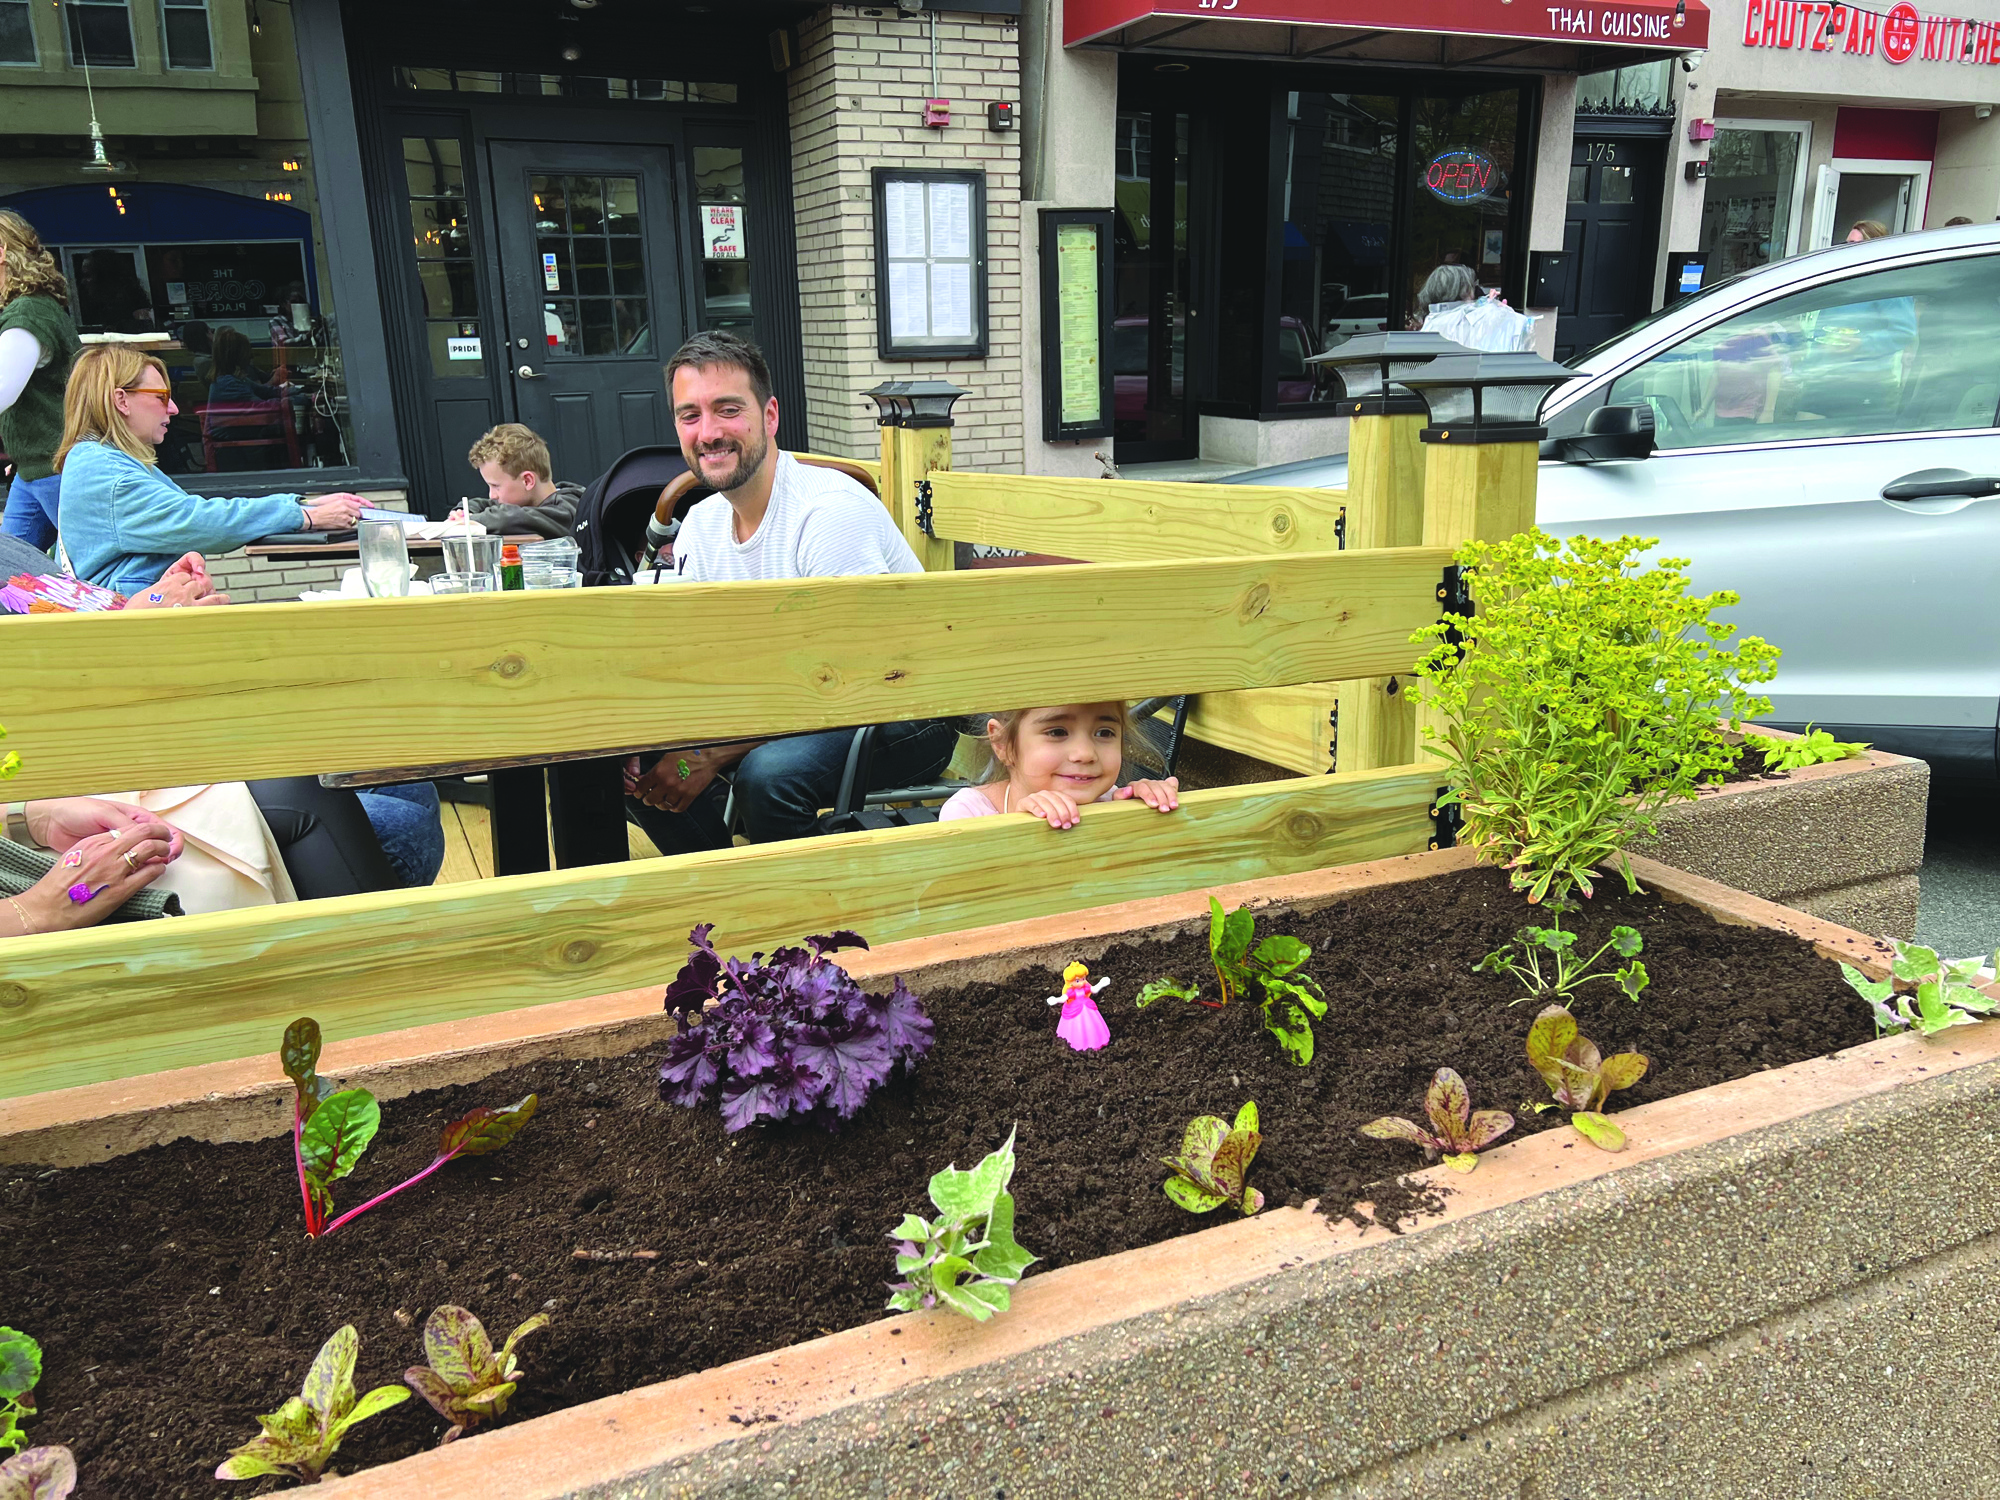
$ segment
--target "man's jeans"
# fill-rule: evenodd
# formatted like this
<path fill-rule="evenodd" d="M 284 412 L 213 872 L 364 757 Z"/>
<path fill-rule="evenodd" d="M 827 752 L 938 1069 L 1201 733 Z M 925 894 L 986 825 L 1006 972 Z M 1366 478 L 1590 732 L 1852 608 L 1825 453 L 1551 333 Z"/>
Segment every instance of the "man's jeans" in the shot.
<path fill-rule="evenodd" d="M 758 746 L 738 763 L 732 774 L 742 831 L 754 843 L 810 836 L 821 810 L 833 804 L 854 736 L 852 729 L 783 737 Z M 956 731 L 947 723 L 926 720 L 884 726 L 875 744 L 868 791 L 929 782 L 944 770 L 956 745 Z M 627 817 L 643 830 L 663 855 L 729 847 L 731 839 L 723 817 L 731 788 L 720 777 L 703 790 L 684 814 L 653 808 L 627 796 Z"/>
<path fill-rule="evenodd" d="M 433 884 L 442 866 L 446 847 L 441 821 L 440 798 L 433 783 L 425 782 L 379 786 L 358 790 L 356 794 L 382 848 L 384 854 L 407 888 Z"/>

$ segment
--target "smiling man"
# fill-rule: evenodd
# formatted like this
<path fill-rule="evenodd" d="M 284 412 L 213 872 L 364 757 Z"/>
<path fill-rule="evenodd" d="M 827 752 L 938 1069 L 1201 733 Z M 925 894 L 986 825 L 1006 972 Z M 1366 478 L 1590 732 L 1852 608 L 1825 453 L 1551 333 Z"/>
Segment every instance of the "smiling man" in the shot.
<path fill-rule="evenodd" d="M 775 446 L 780 416 L 764 357 L 755 345 L 727 332 L 698 333 L 675 353 L 665 372 L 684 460 L 717 493 L 693 506 L 674 541 L 674 568 L 681 581 L 708 583 L 921 572 L 921 566 L 880 501 L 855 481 L 833 470 L 802 464 Z M 755 842 L 805 836 L 836 794 L 852 735 L 846 730 L 796 736 L 661 759 L 642 774 L 628 768 L 628 814 L 665 854 L 728 846 L 724 815 L 728 787 L 717 778 L 731 768 L 745 835 Z M 888 726 L 877 744 L 871 790 L 927 781 L 943 770 L 955 743 L 955 732 L 943 722 L 921 721 Z"/>

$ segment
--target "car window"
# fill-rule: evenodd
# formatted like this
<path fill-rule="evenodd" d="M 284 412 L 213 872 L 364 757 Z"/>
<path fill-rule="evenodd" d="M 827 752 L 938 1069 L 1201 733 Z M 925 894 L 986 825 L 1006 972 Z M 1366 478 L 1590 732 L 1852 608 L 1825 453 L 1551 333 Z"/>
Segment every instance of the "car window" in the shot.
<path fill-rule="evenodd" d="M 1991 427 L 2000 402 L 2000 256 L 1984 255 L 1880 270 L 1777 298 L 1708 328 L 1614 380 L 1608 392 L 1610 404 L 1650 404 L 1654 411 L 1660 449 Z"/>
<path fill-rule="evenodd" d="M 1308 353 L 1302 333 L 1297 329 L 1282 325 L 1279 331 L 1278 367 L 1277 374 L 1280 380 L 1297 380 L 1309 378 L 1310 373 L 1304 363 Z"/>

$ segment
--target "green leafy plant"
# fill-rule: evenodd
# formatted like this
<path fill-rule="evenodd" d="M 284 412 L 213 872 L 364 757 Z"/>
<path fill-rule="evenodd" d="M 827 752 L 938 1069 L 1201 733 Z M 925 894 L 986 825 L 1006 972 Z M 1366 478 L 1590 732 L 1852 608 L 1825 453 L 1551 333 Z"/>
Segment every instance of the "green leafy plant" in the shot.
<path fill-rule="evenodd" d="M 1007 1189 L 1015 1167 L 1013 1130 L 1004 1144 L 967 1172 L 949 1166 L 931 1178 L 928 1194 L 941 1216 L 931 1221 L 908 1213 L 888 1237 L 897 1242 L 897 1269 L 903 1280 L 890 1286 L 889 1308 L 908 1311 L 942 1305 L 980 1322 L 1010 1307 L 1011 1289 L 1037 1258 L 1018 1245 L 1013 1238 L 1014 1202 Z"/>
<path fill-rule="evenodd" d="M 32 1393 L 41 1376 L 41 1350 L 37 1342 L 28 1335 L 12 1328 L 0 1327 L 0 1453 L 20 1450 L 26 1441 L 20 1425 L 23 1419 L 33 1415 L 36 1409 Z"/>
<path fill-rule="evenodd" d="M 1477 1152 L 1502 1137 L 1515 1123 L 1513 1115 L 1501 1110 L 1471 1110 L 1469 1091 L 1463 1079 L 1451 1068 L 1440 1068 L 1427 1092 L 1424 1106 L 1432 1129 L 1426 1130 L 1404 1117 L 1381 1117 L 1359 1128 L 1362 1135 L 1377 1139 L 1408 1141 L 1423 1147 L 1430 1158 L 1441 1155 L 1446 1165 L 1463 1173 L 1477 1168 Z"/>
<path fill-rule="evenodd" d="M 1839 742 L 1828 731 L 1817 729 L 1809 724 L 1804 734 L 1797 738 L 1781 738 L 1746 732 L 1743 736 L 1744 746 L 1762 753 L 1765 771 L 1787 772 L 1819 764 L 1862 756 L 1870 747 L 1869 742 Z"/>
<path fill-rule="evenodd" d="M 1245 1176 L 1262 1140 L 1255 1101 L 1244 1103 L 1232 1125 L 1215 1116 L 1198 1116 L 1187 1126 L 1180 1156 L 1161 1159 L 1176 1173 L 1163 1184 L 1166 1197 L 1188 1212 L 1200 1214 L 1231 1203 L 1247 1216 L 1257 1213 L 1264 1205 L 1263 1194 L 1245 1184 Z"/>
<path fill-rule="evenodd" d="M 1871 1005 L 1879 1035 L 1913 1028 L 1928 1037 L 1955 1026 L 1972 1024 L 2000 1008 L 2000 1003 L 1976 987 L 1980 970 L 1990 962 L 2000 974 L 2000 951 L 1989 960 L 1974 958 L 1953 962 L 1942 961 L 1934 949 L 1887 938 L 1894 951 L 1890 980 L 1872 981 L 1845 962 L 1840 967 L 1849 985 Z"/>
<path fill-rule="evenodd" d="M 1615 859 L 1629 889 L 1637 888 L 1622 850 L 1634 837 L 1655 831 L 1655 811 L 1725 773 L 1738 752 L 1717 734 L 1718 718 L 1733 730 L 1771 707 L 1743 686 L 1773 678 L 1778 651 L 1755 636 L 1725 647 L 1735 627 L 1712 618 L 1716 610 L 1739 602 L 1735 594 L 1690 595 L 1684 560 L 1666 559 L 1640 570 L 1637 555 L 1655 544 L 1648 539 L 1553 538 L 1537 530 L 1501 542 L 1467 544 L 1455 555 L 1469 577 L 1477 605 L 1470 614 L 1453 611 L 1412 638 L 1427 647 L 1412 697 L 1447 722 L 1442 731 L 1426 724 L 1427 747 L 1444 761 L 1445 803 L 1460 807 L 1468 838 L 1534 902 L 1575 889 L 1592 895 L 1596 865 Z"/>
<path fill-rule="evenodd" d="M 1221 998 L 1215 1002 L 1201 999 L 1199 987 L 1170 978 L 1152 980 L 1141 989 L 1135 1000 L 1140 1009 L 1167 997 L 1215 1007 L 1229 1003 L 1240 993 L 1257 993 L 1266 1026 L 1293 1061 L 1301 1066 L 1311 1063 L 1316 1046 L 1311 1021 L 1324 1017 L 1327 1003 L 1320 983 L 1300 971 L 1313 954 L 1310 946 L 1295 937 L 1271 934 L 1253 948 L 1254 918 L 1246 907 L 1225 915 L 1221 902 L 1210 896 L 1210 955 Z"/>
<path fill-rule="evenodd" d="M 30 1449 L 0 1463 L 0 1500 L 67 1500 L 77 1483 L 78 1475 L 73 1456 L 68 1447 L 44 1446 Z"/>
<path fill-rule="evenodd" d="M 1650 1061 L 1641 1054 L 1628 1052 L 1604 1058 L 1595 1044 L 1581 1035 L 1573 1014 L 1558 1004 L 1543 1009 L 1530 1029 L 1526 1044 L 1528 1059 L 1550 1089 L 1557 1105 L 1572 1111 L 1571 1124 L 1589 1141 L 1610 1153 L 1625 1149 L 1625 1133 L 1599 1109 L 1612 1091 L 1632 1087 L 1646 1072 Z"/>
<path fill-rule="evenodd" d="M 331 1185 L 353 1171 L 380 1127 L 380 1106 L 367 1089 L 336 1090 L 315 1072 L 322 1042 L 319 1025 L 309 1017 L 296 1020 L 284 1032 L 280 1054 L 282 1068 L 295 1085 L 294 1151 L 308 1238 L 323 1237 L 380 1203 L 431 1175 L 456 1158 L 489 1154 L 507 1146 L 536 1111 L 539 1096 L 532 1094 L 502 1110 L 480 1105 L 444 1127 L 435 1160 L 412 1177 L 328 1222 L 332 1209 Z"/>
<path fill-rule="evenodd" d="M 216 1471 L 217 1479 L 233 1480 L 277 1476 L 318 1483 L 347 1432 L 357 1424 L 408 1399 L 411 1391 L 401 1384 L 380 1386 L 357 1399 L 352 1378 L 361 1340 L 352 1325 L 341 1327 L 327 1340 L 312 1363 L 299 1396 L 288 1398 L 276 1413 L 259 1416 L 260 1434 L 236 1449 Z"/>
<path fill-rule="evenodd" d="M 549 1325 L 547 1314 L 537 1314 L 516 1327 L 496 1353 L 479 1319 L 463 1307 L 444 1305 L 435 1309 L 426 1321 L 423 1337 L 428 1365 L 406 1369 L 405 1382 L 452 1424 L 439 1443 L 449 1443 L 481 1422 L 502 1416 L 522 1377 L 513 1350 L 524 1337 Z"/>
<path fill-rule="evenodd" d="M 1526 999 L 1553 999 L 1566 1002 L 1580 986 L 1595 980 L 1610 979 L 1634 1002 L 1650 981 L 1645 966 L 1636 958 L 1644 943 L 1636 928 L 1622 925 L 1613 928 L 1606 942 L 1586 959 L 1576 955 L 1577 934 L 1562 930 L 1560 919 L 1569 906 L 1560 900 L 1548 902 L 1552 925 L 1518 929 L 1514 941 L 1486 955 L 1473 969 L 1479 973 L 1504 973 L 1514 978 L 1526 992 L 1509 1003 L 1517 1004 Z M 1629 962 L 1610 972 L 1591 972 L 1605 954 L 1612 951 Z M 1545 974 L 1542 954 L 1548 954 Z"/>
<path fill-rule="evenodd" d="M 0 780 L 10 779 L 17 773 L 21 763 L 18 754 L 12 751 L 0 753 Z M 0 725 L 0 740 L 4 740 L 8 734 L 5 728 Z"/>

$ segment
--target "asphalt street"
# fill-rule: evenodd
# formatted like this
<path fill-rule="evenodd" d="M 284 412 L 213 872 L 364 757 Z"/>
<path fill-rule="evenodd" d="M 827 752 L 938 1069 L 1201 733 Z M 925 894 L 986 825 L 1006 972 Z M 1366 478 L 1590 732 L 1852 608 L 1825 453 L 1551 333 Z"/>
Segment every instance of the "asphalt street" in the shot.
<path fill-rule="evenodd" d="M 2000 942 L 2000 782 L 1933 781 L 1930 795 L 1924 862 L 1920 877 L 1920 904 L 1916 939 L 1952 958 L 1991 953 Z"/>

